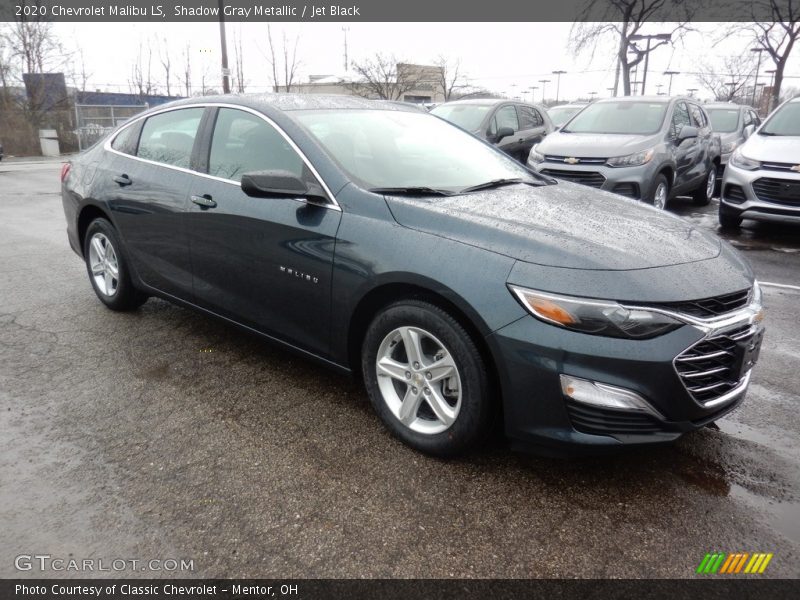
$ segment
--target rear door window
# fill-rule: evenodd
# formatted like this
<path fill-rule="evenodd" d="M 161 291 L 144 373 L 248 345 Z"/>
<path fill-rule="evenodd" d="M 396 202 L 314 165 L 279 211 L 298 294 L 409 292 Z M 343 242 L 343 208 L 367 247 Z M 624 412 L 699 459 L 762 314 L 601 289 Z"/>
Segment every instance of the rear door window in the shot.
<path fill-rule="evenodd" d="M 520 131 L 520 126 L 516 110 L 513 105 L 509 105 L 503 107 L 498 110 L 495 116 L 497 130 L 507 127 L 511 128 L 515 132 Z"/>
<path fill-rule="evenodd" d="M 543 119 L 538 110 L 532 107 L 521 105 L 517 107 L 518 111 L 520 129 L 525 130 L 541 127 L 544 123 Z"/>
<path fill-rule="evenodd" d="M 192 108 L 175 110 L 155 115 L 147 119 L 143 127 L 137 153 L 137 157 L 173 166 L 189 169 L 192 151 L 198 128 L 205 108 Z"/>

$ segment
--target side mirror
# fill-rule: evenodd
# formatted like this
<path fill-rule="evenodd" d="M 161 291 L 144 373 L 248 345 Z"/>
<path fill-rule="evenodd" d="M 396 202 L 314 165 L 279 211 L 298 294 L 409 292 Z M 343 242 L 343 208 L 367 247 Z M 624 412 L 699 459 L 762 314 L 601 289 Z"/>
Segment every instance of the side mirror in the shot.
<path fill-rule="evenodd" d="M 753 133 L 755 129 L 755 125 L 751 124 L 745 127 L 743 132 L 743 136 L 746 140 Z"/>
<path fill-rule="evenodd" d="M 696 138 L 698 137 L 698 130 L 696 127 L 685 125 L 681 129 L 677 138 L 677 142 L 680 143 L 687 139 Z"/>
<path fill-rule="evenodd" d="M 320 186 L 315 183 L 308 183 L 289 171 L 281 170 L 267 170 L 242 174 L 241 188 L 246 195 L 253 197 L 266 198 L 270 197 L 291 198 L 306 198 L 328 203 L 329 200 Z"/>
<path fill-rule="evenodd" d="M 509 127 L 500 127 L 497 132 L 494 139 L 496 144 L 506 137 L 512 136 L 515 133 L 513 129 Z"/>

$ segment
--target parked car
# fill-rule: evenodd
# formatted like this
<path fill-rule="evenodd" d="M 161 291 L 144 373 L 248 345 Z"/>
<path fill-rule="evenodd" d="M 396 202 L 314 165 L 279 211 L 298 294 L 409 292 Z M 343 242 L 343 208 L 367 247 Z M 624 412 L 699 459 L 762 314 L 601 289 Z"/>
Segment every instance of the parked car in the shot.
<path fill-rule="evenodd" d="M 555 129 L 544 107 L 538 105 L 499 99 L 468 99 L 444 103 L 432 109 L 431 113 L 452 123 L 495 145 L 500 149 L 524 164 L 532 147 Z"/>
<path fill-rule="evenodd" d="M 761 127 L 733 152 L 725 172 L 719 210 L 719 220 L 722 227 L 738 228 L 744 218 L 765 221 L 800 222 L 800 96 L 782 104 L 770 115 Z"/>
<path fill-rule="evenodd" d="M 570 119 L 588 105 L 588 103 L 571 103 L 550 107 L 546 110 L 555 128 L 559 128 L 565 124 Z"/>
<path fill-rule="evenodd" d="M 598 449 L 671 441 L 718 418 L 743 402 L 762 336 L 760 292 L 748 263 L 724 241 L 673 215 L 610 194 L 537 175 L 488 144 L 438 118 L 409 107 L 352 97 L 281 95 L 203 97 L 177 101 L 138 115 L 104 141 L 66 164 L 62 172 L 62 195 L 70 246 L 83 258 L 94 293 L 111 310 L 132 310 L 154 295 L 219 318 L 329 367 L 362 377 L 370 400 L 388 429 L 405 443 L 429 454 L 451 455 L 477 445 L 501 414 L 509 437 L 518 445 Z M 265 389 L 264 408 L 270 410 L 270 390 Z"/>
<path fill-rule="evenodd" d="M 682 194 L 691 194 L 697 204 L 704 205 L 710 202 L 715 188 L 717 167 L 720 160 L 720 137 L 713 133 L 706 113 L 698 103 L 688 98 L 649 97 L 635 96 L 598 100 L 573 117 L 568 123 L 531 150 L 528 165 L 540 173 L 613 192 L 644 201 L 660 209 L 666 208 L 669 199 Z"/>
<path fill-rule="evenodd" d="M 721 154 L 717 177 L 717 185 L 720 186 L 724 175 L 724 171 L 732 152 L 744 142 L 761 124 L 761 120 L 755 110 L 748 106 L 731 103 L 711 103 L 703 105 L 711 121 L 712 130 L 720 135 L 721 147 Z"/>

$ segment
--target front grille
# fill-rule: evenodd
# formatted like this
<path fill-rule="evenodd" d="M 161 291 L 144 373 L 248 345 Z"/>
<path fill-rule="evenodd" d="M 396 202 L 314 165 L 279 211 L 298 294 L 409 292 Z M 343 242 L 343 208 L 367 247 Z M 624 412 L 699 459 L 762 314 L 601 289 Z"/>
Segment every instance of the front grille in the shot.
<path fill-rule="evenodd" d="M 723 197 L 727 200 L 731 201 L 735 203 L 740 203 L 746 201 L 746 196 L 744 191 L 742 187 L 738 185 L 732 184 L 726 184 L 724 192 Z"/>
<path fill-rule="evenodd" d="M 646 434 L 661 431 L 662 427 L 652 416 L 642 413 L 608 409 L 567 401 L 567 408 L 573 427 L 578 431 L 586 433 L 601 435 L 620 434 Z"/>
<path fill-rule="evenodd" d="M 635 199 L 639 199 L 640 196 L 639 187 L 636 183 L 620 183 L 615 185 L 612 191 L 615 193 L 631 198 Z"/>
<path fill-rule="evenodd" d="M 795 163 L 766 162 L 762 162 L 761 167 L 762 169 L 767 170 L 789 172 L 797 172 L 795 169 L 799 166 Z"/>
<path fill-rule="evenodd" d="M 751 339 L 756 334 L 756 328 L 748 324 L 725 333 L 702 340 L 679 355 L 674 362 L 675 368 L 687 390 L 697 402 L 704 404 L 730 391 L 740 383 L 737 369 L 737 343 Z"/>
<path fill-rule="evenodd" d="M 652 306 L 701 318 L 709 318 L 718 316 L 742 308 L 748 304 L 750 296 L 750 290 L 748 289 L 724 295 L 697 300 L 668 303 L 660 303 Z"/>
<path fill-rule="evenodd" d="M 545 161 L 550 162 L 557 162 L 559 163 L 567 161 L 577 160 L 579 164 L 605 164 L 608 159 L 607 158 L 589 157 L 577 157 L 554 155 L 545 155 Z"/>
<path fill-rule="evenodd" d="M 767 202 L 796 206 L 800 206 L 800 180 L 794 180 L 770 178 L 760 178 L 752 183 L 753 190 L 758 199 Z"/>
<path fill-rule="evenodd" d="M 543 174 L 564 180 L 581 184 L 596 188 L 601 188 L 605 181 L 605 177 L 600 173 L 596 172 L 578 171 L 551 169 L 545 169 L 541 171 Z"/>

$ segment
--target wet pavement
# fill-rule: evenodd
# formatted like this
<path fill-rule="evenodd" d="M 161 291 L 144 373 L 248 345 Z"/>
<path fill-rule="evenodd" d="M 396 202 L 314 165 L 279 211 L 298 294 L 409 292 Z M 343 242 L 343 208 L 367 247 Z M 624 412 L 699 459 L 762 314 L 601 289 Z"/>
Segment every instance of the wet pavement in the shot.
<path fill-rule="evenodd" d="M 132 314 L 112 313 L 95 300 L 82 263 L 68 247 L 58 188 L 58 163 L 0 163 L 0 531 L 0 577 L 43 575 L 37 571 L 17 572 L 15 556 L 40 553 L 66 558 L 192 559 L 194 572 L 121 572 L 131 576 L 191 575 L 207 577 L 690 577 L 706 552 L 773 552 L 766 576 L 800 576 L 800 420 L 798 413 L 800 378 L 800 289 L 765 286 L 768 333 L 746 402 L 717 425 L 686 436 L 674 445 L 603 458 L 556 460 L 511 453 L 500 440 L 470 457 L 445 462 L 417 454 L 393 439 L 374 416 L 360 384 L 285 353 L 214 320 L 154 299 Z M 728 239 L 747 254 L 762 281 L 800 287 L 800 229 L 746 223 L 743 232 Z M 715 205 L 701 210 L 680 199 L 671 208 L 704 228 L 716 230 Z M 44 576 L 85 576 L 93 573 L 48 572 Z"/>

